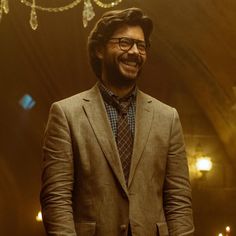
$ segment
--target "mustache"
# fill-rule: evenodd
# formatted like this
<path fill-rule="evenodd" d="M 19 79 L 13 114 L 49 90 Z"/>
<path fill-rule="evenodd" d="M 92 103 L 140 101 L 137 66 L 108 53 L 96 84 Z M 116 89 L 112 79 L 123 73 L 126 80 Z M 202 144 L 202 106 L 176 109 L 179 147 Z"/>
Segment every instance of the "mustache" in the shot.
<path fill-rule="evenodd" d="M 138 65 L 142 65 L 143 63 L 143 59 L 140 55 L 136 54 L 127 54 L 123 53 L 123 54 L 119 56 L 119 60 L 123 60 L 137 63 Z"/>

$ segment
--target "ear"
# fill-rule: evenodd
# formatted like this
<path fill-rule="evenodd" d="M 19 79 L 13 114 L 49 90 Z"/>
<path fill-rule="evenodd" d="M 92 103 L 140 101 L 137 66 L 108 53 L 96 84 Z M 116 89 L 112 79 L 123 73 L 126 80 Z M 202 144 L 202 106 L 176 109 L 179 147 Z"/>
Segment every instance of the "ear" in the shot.
<path fill-rule="evenodd" d="M 104 57 L 104 48 L 101 46 L 100 46 L 96 48 L 96 55 L 101 61 Z"/>

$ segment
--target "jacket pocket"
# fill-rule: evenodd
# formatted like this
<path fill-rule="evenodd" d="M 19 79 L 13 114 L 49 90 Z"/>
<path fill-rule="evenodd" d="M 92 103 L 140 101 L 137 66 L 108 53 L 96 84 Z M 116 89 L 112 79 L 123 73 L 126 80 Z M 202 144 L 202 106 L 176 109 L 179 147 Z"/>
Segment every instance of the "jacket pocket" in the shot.
<path fill-rule="evenodd" d="M 95 235 L 96 227 L 96 222 L 76 222 L 75 224 L 76 232 L 78 236 L 91 236 Z"/>
<path fill-rule="evenodd" d="M 163 222 L 159 223 L 156 223 L 157 227 L 157 236 L 169 236 L 168 228 L 167 223 Z"/>

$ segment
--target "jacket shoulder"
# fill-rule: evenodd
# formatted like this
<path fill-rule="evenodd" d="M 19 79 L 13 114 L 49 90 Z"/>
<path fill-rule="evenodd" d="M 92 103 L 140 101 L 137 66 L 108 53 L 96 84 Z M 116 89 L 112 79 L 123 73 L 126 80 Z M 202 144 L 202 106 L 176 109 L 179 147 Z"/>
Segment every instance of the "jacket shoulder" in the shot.
<path fill-rule="evenodd" d="M 155 109 L 159 110 L 160 108 L 162 111 L 171 112 L 172 114 L 173 110 L 177 110 L 175 108 L 155 98 L 151 96 L 150 95 L 143 92 L 139 90 L 142 96 L 146 98 L 145 99 L 152 102 Z"/>
<path fill-rule="evenodd" d="M 52 105 L 52 106 L 57 105 L 63 110 L 65 111 L 69 110 L 78 109 L 83 104 L 86 99 L 89 99 L 95 96 L 93 95 L 97 93 L 97 91 L 95 87 L 92 88 L 84 91 L 71 96 L 55 102 Z"/>

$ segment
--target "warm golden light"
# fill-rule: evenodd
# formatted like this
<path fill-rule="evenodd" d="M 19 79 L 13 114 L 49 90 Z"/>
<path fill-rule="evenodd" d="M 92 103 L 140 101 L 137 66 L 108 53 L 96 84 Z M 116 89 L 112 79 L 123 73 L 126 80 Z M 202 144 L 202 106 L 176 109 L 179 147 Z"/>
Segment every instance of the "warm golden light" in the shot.
<path fill-rule="evenodd" d="M 230 226 L 227 226 L 226 228 L 226 232 L 229 233 L 230 231 Z"/>
<path fill-rule="evenodd" d="M 41 222 L 42 222 L 42 215 L 41 211 L 39 211 L 37 216 L 36 217 L 36 221 Z"/>
<path fill-rule="evenodd" d="M 206 157 L 200 157 L 199 159 L 198 157 L 196 164 L 197 170 L 202 171 L 210 171 L 212 168 L 212 163 L 210 158 Z"/>
<path fill-rule="evenodd" d="M 223 236 L 223 234 L 221 233 L 217 236 Z"/>

